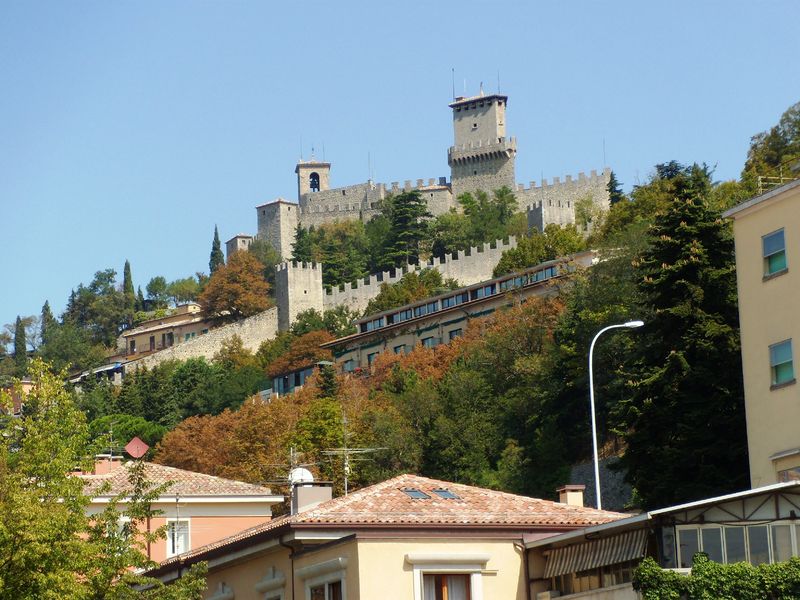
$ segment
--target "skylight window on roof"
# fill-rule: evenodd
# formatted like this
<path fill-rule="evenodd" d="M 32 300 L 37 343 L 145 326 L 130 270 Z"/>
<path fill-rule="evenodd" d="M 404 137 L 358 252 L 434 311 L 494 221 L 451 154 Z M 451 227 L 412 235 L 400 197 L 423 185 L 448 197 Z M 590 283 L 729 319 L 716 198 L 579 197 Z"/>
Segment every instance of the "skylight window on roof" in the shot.
<path fill-rule="evenodd" d="M 418 499 L 422 500 L 425 499 L 429 499 L 432 497 L 427 494 L 417 489 L 411 488 L 401 490 L 412 499 Z"/>
<path fill-rule="evenodd" d="M 444 499 L 461 499 L 460 497 L 451 491 L 446 489 L 434 489 L 433 493 Z"/>

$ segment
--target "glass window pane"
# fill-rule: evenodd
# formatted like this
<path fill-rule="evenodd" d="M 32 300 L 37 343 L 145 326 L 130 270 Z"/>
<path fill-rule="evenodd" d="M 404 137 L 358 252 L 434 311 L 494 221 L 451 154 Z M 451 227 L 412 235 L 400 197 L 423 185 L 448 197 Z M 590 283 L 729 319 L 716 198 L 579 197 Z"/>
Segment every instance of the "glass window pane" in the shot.
<path fill-rule="evenodd" d="M 779 562 L 788 561 L 792 554 L 791 535 L 790 525 L 772 525 L 772 538 L 773 562 Z"/>
<path fill-rule="evenodd" d="M 324 586 L 316 586 L 311 588 L 310 592 L 311 600 L 325 600 L 325 595 Z"/>
<path fill-rule="evenodd" d="M 773 233 L 763 237 L 763 249 L 765 258 L 777 252 L 785 249 L 784 232 L 782 229 Z"/>
<path fill-rule="evenodd" d="M 791 340 L 786 340 L 786 341 L 770 346 L 770 361 L 772 366 L 792 361 L 792 353 Z"/>
<path fill-rule="evenodd" d="M 692 556 L 699 551 L 698 537 L 698 533 L 697 529 L 682 529 L 678 531 L 679 545 L 680 567 L 683 568 L 690 568 L 692 565 Z"/>
<path fill-rule="evenodd" d="M 726 563 L 733 563 L 746 561 L 745 540 L 743 527 L 724 527 L 725 535 L 726 557 Z"/>
<path fill-rule="evenodd" d="M 748 535 L 750 562 L 755 565 L 769 562 L 769 554 L 768 531 L 767 526 L 748 526 Z"/>
<path fill-rule="evenodd" d="M 794 377 L 793 366 L 792 362 L 787 362 L 773 367 L 773 385 L 779 385 L 791 381 Z"/>
<path fill-rule="evenodd" d="M 446 577 L 447 599 L 450 600 L 468 600 L 468 575 L 449 575 Z"/>
<path fill-rule="evenodd" d="M 702 537 L 702 543 L 703 551 L 708 555 L 710 560 L 721 563 L 723 560 L 722 550 L 721 531 L 720 527 L 706 528 L 701 529 Z"/>
<path fill-rule="evenodd" d="M 341 581 L 336 581 L 328 584 L 328 600 L 342 600 L 342 585 Z"/>
<path fill-rule="evenodd" d="M 766 258 L 766 267 L 767 265 L 766 274 L 769 275 L 781 271 L 787 268 L 787 264 L 785 251 L 781 251 Z"/>

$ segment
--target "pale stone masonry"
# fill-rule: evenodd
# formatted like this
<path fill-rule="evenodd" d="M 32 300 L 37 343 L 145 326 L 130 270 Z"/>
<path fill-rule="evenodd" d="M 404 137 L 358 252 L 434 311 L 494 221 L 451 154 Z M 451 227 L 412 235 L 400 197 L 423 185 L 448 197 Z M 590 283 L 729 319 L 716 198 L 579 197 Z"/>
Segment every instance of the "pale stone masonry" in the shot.
<path fill-rule="evenodd" d="M 569 174 L 563 182 L 558 176 L 550 182 L 542 181 L 540 186 L 531 181 L 529 188 L 515 182 L 516 138 L 506 136 L 506 110 L 509 97 L 499 94 L 485 95 L 481 92 L 479 96 L 455 98 L 449 105 L 452 111 L 454 143 L 447 151 L 450 181 L 445 177 L 410 180 L 388 184 L 370 181 L 335 188 L 331 187 L 331 163 L 314 159 L 298 162 L 295 168 L 298 194 L 296 203 L 280 198 L 257 206 L 257 237 L 269 241 L 285 260 L 290 259 L 297 226 L 310 227 L 338 221 L 360 220 L 366 222 L 380 213 L 381 203 L 389 195 L 417 189 L 426 201 L 430 213 L 435 216 L 459 208 L 457 197 L 466 192 L 484 191 L 488 193 L 505 186 L 513 190 L 516 196 L 519 210 L 527 213 L 529 225 L 541 230 L 549 223 L 566 224 L 575 223 L 575 203 L 586 198 L 603 210 L 609 207 L 608 186 L 611 170 L 605 169 L 599 174 L 594 170 L 588 177 L 581 172 L 575 179 Z M 247 236 L 239 235 L 228 242 L 228 251 L 242 249 Z"/>

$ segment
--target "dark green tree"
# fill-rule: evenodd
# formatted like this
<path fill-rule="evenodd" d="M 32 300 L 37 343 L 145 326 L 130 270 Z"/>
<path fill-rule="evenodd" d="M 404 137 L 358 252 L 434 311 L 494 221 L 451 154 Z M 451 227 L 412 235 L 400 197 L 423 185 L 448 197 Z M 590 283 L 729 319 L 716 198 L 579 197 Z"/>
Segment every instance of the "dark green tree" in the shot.
<path fill-rule="evenodd" d="M 298 262 L 313 262 L 314 258 L 313 243 L 312 237 L 313 233 L 313 225 L 310 230 L 305 228 L 298 224 L 295 233 L 295 240 L 292 246 L 292 255 L 291 260 Z"/>
<path fill-rule="evenodd" d="M 388 245 L 383 261 L 382 268 L 389 268 L 403 265 L 407 263 L 418 263 L 422 242 L 427 238 L 427 219 L 431 216 L 427 209 L 427 205 L 419 191 L 413 190 L 396 195 L 388 201 L 390 227 Z"/>
<path fill-rule="evenodd" d="M 339 383 L 336 375 L 336 371 L 332 364 L 320 364 L 319 371 L 319 391 L 320 397 L 329 398 L 336 398 L 339 391 Z"/>
<path fill-rule="evenodd" d="M 166 280 L 162 275 L 151 278 L 146 287 L 147 293 L 147 306 L 149 310 L 162 309 L 168 306 L 170 297 L 168 284 Z"/>
<path fill-rule="evenodd" d="M 127 321 L 127 327 L 131 327 L 133 323 L 133 314 L 136 310 L 136 297 L 132 280 L 131 267 L 129 261 L 125 261 L 123 276 L 123 292 Z"/>
<path fill-rule="evenodd" d="M 26 333 L 24 323 L 18 315 L 15 322 L 14 337 L 14 357 L 17 377 L 21 377 L 25 375 L 28 363 L 27 350 Z"/>
<path fill-rule="evenodd" d="M 221 244 L 217 227 L 215 224 L 214 234 L 210 256 L 209 265 L 210 273 L 212 276 L 218 268 L 225 263 L 224 255 L 221 249 Z"/>
<path fill-rule="evenodd" d="M 664 213 L 658 214 L 648 233 L 650 245 L 643 253 L 637 267 L 645 326 L 631 352 L 627 378 L 631 383 L 630 398 L 619 403 L 616 412 L 617 429 L 628 446 L 621 460 L 631 484 L 636 488 L 645 507 L 663 506 L 721 494 L 746 488 L 748 469 L 733 242 L 729 227 L 706 203 L 711 187 L 711 175 L 707 167 L 695 165 L 688 167 L 679 166 L 658 176 L 672 180 L 675 197 Z"/>
<path fill-rule="evenodd" d="M 137 312 L 146 310 L 146 304 L 144 296 L 140 285 L 137 290 L 136 300 L 135 305 L 135 309 Z"/>
<path fill-rule="evenodd" d="M 41 311 L 40 328 L 40 334 L 42 345 L 47 343 L 49 334 L 53 331 L 54 328 L 58 327 L 58 323 L 53 314 L 49 303 L 46 299 Z"/>
<path fill-rule="evenodd" d="M 607 189 L 609 196 L 610 204 L 613 205 L 625 199 L 621 184 L 617 179 L 615 173 L 611 170 L 609 181 L 607 185 Z"/>

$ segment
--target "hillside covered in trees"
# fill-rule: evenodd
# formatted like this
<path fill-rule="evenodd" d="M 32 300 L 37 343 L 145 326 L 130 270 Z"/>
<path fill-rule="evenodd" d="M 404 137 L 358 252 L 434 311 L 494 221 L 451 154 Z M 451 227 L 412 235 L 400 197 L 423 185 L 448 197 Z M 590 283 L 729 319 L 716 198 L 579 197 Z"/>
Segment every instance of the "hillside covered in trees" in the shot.
<path fill-rule="evenodd" d="M 598 265 L 573 275 L 554 298 L 534 300 L 472 323 L 462 338 L 433 349 L 418 347 L 405 356 L 380 355 L 369 375 L 337 375 L 326 368 L 299 392 L 264 403 L 258 394 L 275 375 L 331 358 L 319 344 L 350 332 L 354 312 L 303 313 L 290 330 L 251 353 L 234 337 L 214 358 L 169 362 L 128 377 L 120 388 L 88 384 L 77 398 L 99 436 L 114 422 L 115 439 L 135 434 L 156 445 L 155 459 L 166 464 L 252 481 L 271 481 L 283 475 L 291 447 L 326 478 L 342 483 L 342 461 L 322 454 L 327 449 L 347 445 L 385 448 L 352 465 L 351 485 L 365 485 L 407 470 L 438 478 L 546 497 L 567 480 L 569 466 L 591 455 L 586 353 L 593 335 L 607 324 L 642 318 L 643 329 L 604 337 L 595 354 L 598 413 L 604 453 L 618 455 L 640 506 L 653 507 L 745 488 L 747 468 L 734 261 L 730 225 L 721 219 L 721 211 L 756 194 L 767 177 L 785 177 L 800 156 L 800 104 L 787 109 L 776 128 L 755 136 L 739 181 L 714 182 L 712 169 L 703 164 L 659 163 L 648 180 L 624 195 L 614 177 L 609 188 L 613 204 L 607 214 L 584 216 L 593 225 L 588 240 L 574 225 L 529 232 L 509 189 L 459 198 L 462 210 L 431 218 L 414 192 L 389 198 L 380 215 L 368 223 L 338 223 L 314 229 L 299 229 L 292 259 L 322 262 L 324 282 L 329 286 L 508 235 L 518 235 L 519 247 L 505 254 L 494 272 L 499 275 L 588 247 L 598 250 Z M 231 267 L 247 274 L 262 301 L 247 311 L 263 310 L 268 305 L 276 255 L 258 241 L 245 258 L 223 265 L 215 232 L 208 277 L 202 274 L 170 282 L 157 276 L 136 293 L 128 263 L 118 285 L 114 269 L 99 271 L 91 282 L 72 291 L 66 311 L 56 319 L 46 302 L 41 315 L 19 318 L 2 341 L 17 350 L 0 358 L 0 373 L 24 375 L 29 354 L 40 355 L 57 368 L 82 369 L 101 362 L 119 333 L 145 315 L 191 299 L 207 304 L 227 297 L 225 275 Z M 367 311 L 384 310 L 457 285 L 427 270 L 384 288 Z M 221 319 L 231 314 L 217 304 Z"/>

